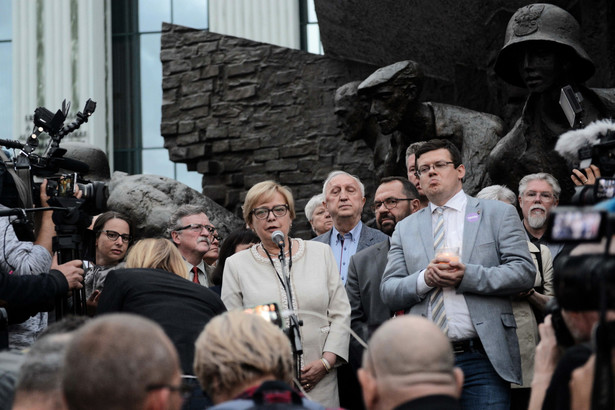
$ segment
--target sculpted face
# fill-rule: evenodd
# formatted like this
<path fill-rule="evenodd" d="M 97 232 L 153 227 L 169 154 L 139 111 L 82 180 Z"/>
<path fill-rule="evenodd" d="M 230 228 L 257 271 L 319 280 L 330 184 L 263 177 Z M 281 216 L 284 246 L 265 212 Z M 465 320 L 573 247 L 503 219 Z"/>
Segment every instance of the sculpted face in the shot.
<path fill-rule="evenodd" d="M 114 265 L 120 262 L 124 257 L 127 251 L 129 245 L 129 241 L 124 241 L 121 236 L 120 236 L 114 240 L 109 239 L 105 231 L 112 231 L 122 235 L 131 235 L 130 228 L 127 222 L 121 219 L 114 218 L 106 222 L 103 226 L 102 231 L 96 240 L 96 264 L 105 266 Z"/>
<path fill-rule="evenodd" d="M 369 113 L 369 107 L 367 107 L 366 103 L 361 101 L 359 95 L 355 93 L 353 94 L 349 94 L 342 97 L 336 95 L 335 102 L 335 112 L 337 119 L 337 125 L 348 139 L 353 140 L 359 138 Z"/>
<path fill-rule="evenodd" d="M 530 41 L 521 46 L 518 56 L 518 68 L 520 75 L 528 90 L 535 93 L 542 93 L 555 87 L 559 87 L 562 84 L 565 71 L 562 65 L 560 55 L 556 46 L 549 42 L 535 41 Z"/>
<path fill-rule="evenodd" d="M 406 111 L 407 107 L 410 102 L 408 96 L 404 94 L 401 88 L 386 83 L 385 85 L 379 86 L 372 97 L 371 114 L 375 117 L 380 129 L 383 134 L 390 134 L 397 129 L 401 122 Z"/>
<path fill-rule="evenodd" d="M 313 213 L 312 218 L 310 222 L 314 231 L 318 235 L 325 233 L 331 229 L 333 225 L 332 219 L 324 204 L 320 204 L 322 205 L 317 206 Z"/>
<path fill-rule="evenodd" d="M 379 230 L 388 235 L 392 235 L 397 223 L 412 213 L 413 209 L 412 205 L 412 201 L 399 201 L 394 208 L 389 209 L 385 206 L 384 201 L 390 198 L 407 198 L 404 192 L 402 183 L 398 181 L 392 181 L 380 185 L 375 193 L 374 202 L 384 202 L 379 207 L 375 209 L 376 222 Z M 417 202 L 418 200 L 413 200 Z"/>
<path fill-rule="evenodd" d="M 444 148 L 430 151 L 420 156 L 417 161 L 418 169 L 426 166 L 430 166 L 428 170 L 420 173 L 420 183 L 424 193 L 431 202 L 439 206 L 443 205 L 458 192 L 462 189 L 462 179 L 465 175 L 465 168 L 462 163 L 455 169 L 450 152 Z M 438 164 L 443 165 L 439 168 L 433 166 Z"/>
<path fill-rule="evenodd" d="M 415 154 L 412 154 L 408 157 L 407 162 L 407 176 L 409 181 L 413 184 L 414 184 L 418 191 L 420 195 L 424 195 L 424 194 L 420 185 L 420 181 L 419 177 L 415 174 L 416 170 L 415 159 Z"/>
<path fill-rule="evenodd" d="M 559 203 L 555 198 L 553 190 L 550 184 L 544 180 L 533 180 L 528 183 L 525 192 L 518 197 L 519 202 L 524 220 L 531 228 L 540 229 L 544 227 L 552 208 Z"/>
<path fill-rule="evenodd" d="M 339 218 L 354 218 L 359 219 L 364 206 L 365 200 L 361 192 L 359 185 L 355 179 L 349 175 L 341 174 L 330 180 L 326 187 L 325 201 L 326 207 L 333 219 L 334 223 Z"/>

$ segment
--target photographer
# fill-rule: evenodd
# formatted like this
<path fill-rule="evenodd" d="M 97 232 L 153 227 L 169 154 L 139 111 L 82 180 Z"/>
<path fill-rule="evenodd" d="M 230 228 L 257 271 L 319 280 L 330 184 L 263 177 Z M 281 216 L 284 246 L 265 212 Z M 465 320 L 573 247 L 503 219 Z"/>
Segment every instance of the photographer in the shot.
<path fill-rule="evenodd" d="M 529 409 L 570 409 L 570 395 L 569 384 L 572 372 L 585 364 L 593 352 L 590 342 L 592 333 L 600 318 L 599 306 L 603 284 L 601 280 L 606 280 L 606 291 L 609 302 L 605 320 L 615 320 L 615 311 L 612 306 L 614 298 L 613 290 L 615 286 L 614 273 L 615 259 L 611 256 L 588 254 L 586 246 L 579 246 L 567 257 L 555 265 L 555 296 L 561 308 L 561 321 L 553 319 L 558 319 L 558 312 L 548 316 L 539 328 L 541 340 L 536 349 L 534 376 Z M 573 340 L 573 345 L 561 353 L 566 329 Z"/>

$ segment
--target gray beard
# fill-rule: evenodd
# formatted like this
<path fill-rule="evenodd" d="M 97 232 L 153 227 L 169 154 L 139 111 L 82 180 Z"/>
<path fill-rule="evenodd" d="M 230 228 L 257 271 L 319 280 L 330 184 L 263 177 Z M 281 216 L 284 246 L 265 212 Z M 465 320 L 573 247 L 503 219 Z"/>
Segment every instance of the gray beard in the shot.
<path fill-rule="evenodd" d="M 528 215 L 527 221 L 529 226 L 534 229 L 538 229 L 543 228 L 545 224 L 547 219 L 547 215 L 546 214 L 544 215 L 538 215 L 534 216 L 532 215 Z"/>

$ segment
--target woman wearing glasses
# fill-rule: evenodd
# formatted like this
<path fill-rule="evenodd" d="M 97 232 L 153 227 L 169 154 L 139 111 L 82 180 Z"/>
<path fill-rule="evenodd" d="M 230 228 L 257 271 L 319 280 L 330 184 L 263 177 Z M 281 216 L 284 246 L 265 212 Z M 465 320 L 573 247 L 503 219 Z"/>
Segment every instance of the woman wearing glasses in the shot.
<path fill-rule="evenodd" d="M 336 370 L 335 366 L 347 361 L 349 341 L 350 306 L 330 247 L 321 243 L 288 237 L 295 214 L 294 200 L 289 189 L 273 181 L 265 181 L 255 185 L 248 191 L 243 207 L 243 216 L 247 224 L 260 238 L 260 243 L 227 259 L 224 270 L 224 281 L 222 285 L 222 298 L 228 310 L 276 302 L 282 311 L 298 310 L 298 319 L 303 322 L 300 331 L 303 353 L 297 366 L 301 369 L 300 383 L 312 399 L 328 407 L 339 407 Z M 271 236 L 277 231 L 281 231 L 285 264 L 284 270 L 279 257 L 281 249 Z M 303 312 L 314 312 L 317 316 Z"/>
<path fill-rule="evenodd" d="M 95 257 L 94 264 L 86 270 L 84 282 L 85 282 L 86 296 L 88 299 L 88 310 L 95 310 L 99 297 L 104 285 L 104 282 L 109 271 L 117 268 L 120 263 L 124 258 L 132 240 L 132 234 L 134 230 L 132 221 L 125 215 L 117 212 L 109 211 L 98 216 L 92 229 L 95 236 L 95 246 L 94 250 Z"/>

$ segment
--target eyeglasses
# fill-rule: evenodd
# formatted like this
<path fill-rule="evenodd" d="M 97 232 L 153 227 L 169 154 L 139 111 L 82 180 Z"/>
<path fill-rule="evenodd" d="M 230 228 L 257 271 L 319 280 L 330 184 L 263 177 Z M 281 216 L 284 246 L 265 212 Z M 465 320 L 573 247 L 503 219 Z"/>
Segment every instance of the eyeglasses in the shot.
<path fill-rule="evenodd" d="M 258 219 L 263 220 L 268 218 L 270 212 L 276 217 L 282 217 L 286 215 L 290 207 L 286 204 L 283 205 L 278 205 L 271 208 L 261 207 L 252 209 L 251 213 Z"/>
<path fill-rule="evenodd" d="M 388 198 L 383 201 L 375 201 L 372 206 L 372 210 L 375 211 L 379 209 L 383 204 L 387 210 L 390 210 L 396 207 L 399 201 L 410 201 L 414 199 L 415 198 L 396 198 L 390 197 L 392 198 Z"/>
<path fill-rule="evenodd" d="M 216 228 L 210 225 L 196 224 L 190 224 L 185 226 L 175 229 L 175 231 L 190 230 L 194 232 L 199 233 L 204 229 L 205 229 L 211 234 L 215 233 Z"/>
<path fill-rule="evenodd" d="M 146 386 L 146 391 L 149 392 L 162 389 L 169 389 L 170 391 L 177 392 L 181 395 L 183 399 L 187 400 L 191 397 L 193 393 L 194 387 L 182 381 L 182 383 L 178 386 L 167 384 L 154 384 Z"/>
<path fill-rule="evenodd" d="M 538 197 L 540 197 L 540 201 L 547 203 L 552 202 L 555 198 L 556 197 L 552 194 L 547 192 L 541 192 L 529 191 L 524 193 L 524 197 L 525 197 L 532 200 Z"/>
<path fill-rule="evenodd" d="M 416 173 L 419 177 L 421 174 L 425 174 L 429 172 L 432 167 L 436 171 L 443 171 L 448 165 L 453 164 L 455 163 L 451 161 L 438 161 L 431 165 L 423 165 L 418 168 L 416 172 Z"/>
<path fill-rule="evenodd" d="M 121 234 L 115 231 L 111 230 L 102 230 L 101 232 L 105 233 L 106 236 L 109 240 L 114 241 L 121 237 L 122 241 L 125 242 L 131 242 L 132 238 L 132 236 L 127 234 Z"/>

